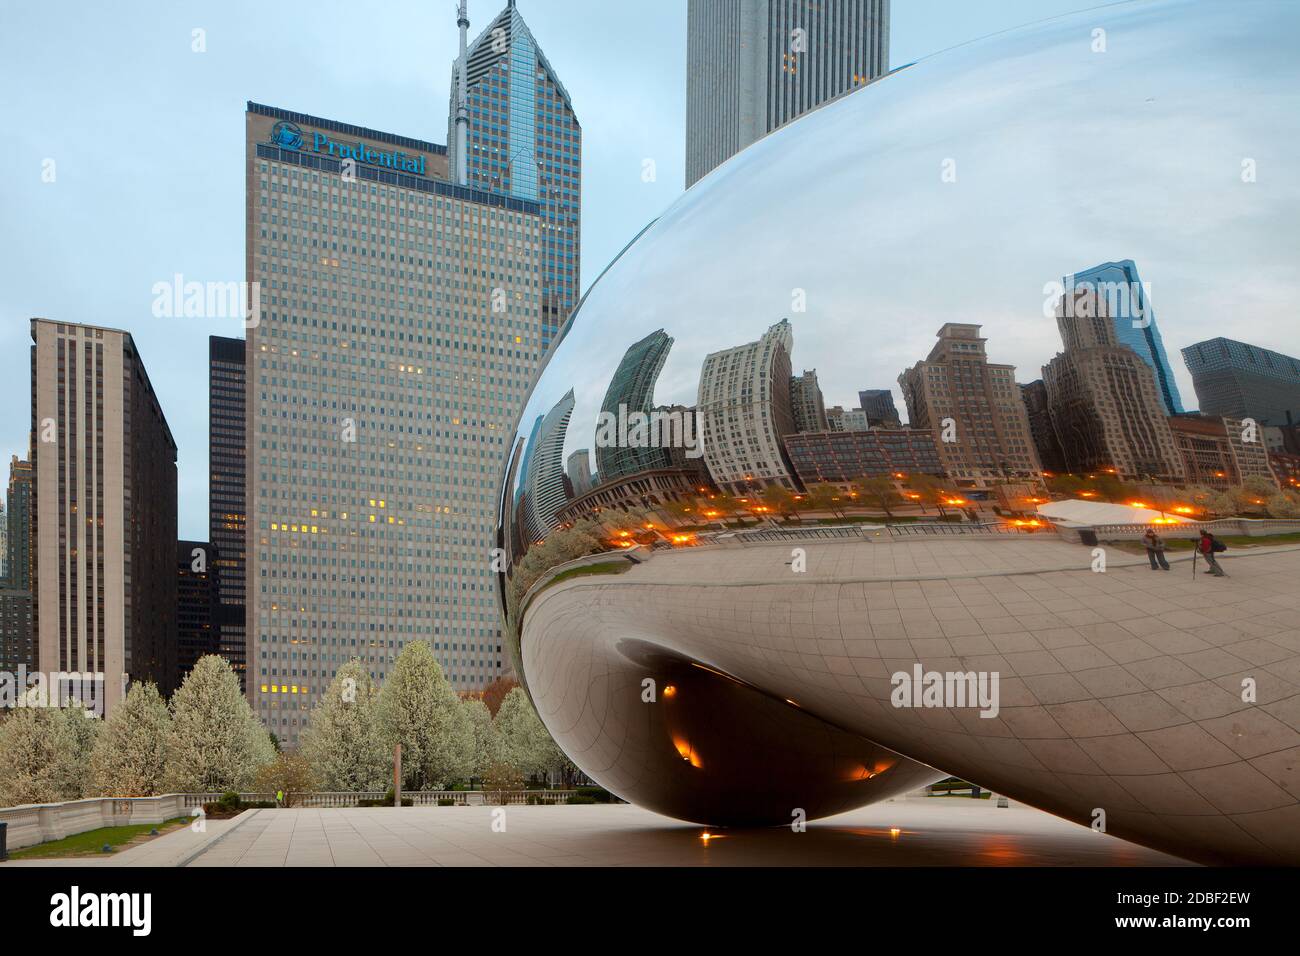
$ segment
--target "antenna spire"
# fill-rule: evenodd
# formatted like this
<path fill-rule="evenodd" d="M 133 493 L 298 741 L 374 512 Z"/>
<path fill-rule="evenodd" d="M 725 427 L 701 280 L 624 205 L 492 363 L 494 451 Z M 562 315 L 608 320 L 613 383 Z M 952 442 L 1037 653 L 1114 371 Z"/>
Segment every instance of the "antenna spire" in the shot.
<path fill-rule="evenodd" d="M 459 0 L 458 17 L 457 22 L 459 30 L 459 54 L 457 70 L 456 149 L 455 163 L 457 183 L 461 185 L 467 185 L 468 144 L 467 65 L 467 37 L 469 25 L 467 10 L 467 0 Z"/>

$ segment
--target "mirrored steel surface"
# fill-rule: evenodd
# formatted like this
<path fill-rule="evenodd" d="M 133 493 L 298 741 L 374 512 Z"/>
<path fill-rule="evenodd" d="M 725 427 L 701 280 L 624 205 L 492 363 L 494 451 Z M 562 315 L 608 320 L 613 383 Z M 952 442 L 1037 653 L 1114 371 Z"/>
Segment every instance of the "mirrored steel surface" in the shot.
<path fill-rule="evenodd" d="M 1165 338 L 1190 344 L 1177 325 L 1215 318 L 1221 334 L 1250 339 L 1252 329 L 1294 327 L 1300 279 L 1297 263 L 1300 4 L 1258 0 L 1120 3 L 973 42 L 908 66 L 785 127 L 720 166 L 643 231 L 592 286 L 539 379 L 516 431 L 501 498 L 502 600 L 519 672 L 551 733 L 583 770 L 625 798 L 680 817 L 710 823 L 784 823 L 888 796 L 951 773 L 1088 825 L 1102 812 L 1110 832 L 1198 860 L 1300 860 L 1300 644 L 1284 562 L 1253 564 L 1208 598 L 1180 574 L 1147 581 L 1141 568 L 1092 574 L 1088 549 L 1055 540 L 781 541 L 729 547 L 699 530 L 676 541 L 669 503 L 720 483 L 711 459 L 694 457 L 689 424 L 708 357 L 764 338 L 786 341 L 785 376 L 816 368 L 827 405 L 854 406 L 858 389 L 887 386 L 927 353 L 944 322 L 980 323 L 993 361 L 1013 361 L 1028 382 L 1061 346 L 1045 303 L 1050 283 L 1099 263 L 1132 258 L 1150 283 Z M 994 668 L 1003 675 L 1000 716 L 890 706 L 890 675 L 915 663 L 937 670 Z M 606 415 L 619 409 L 682 413 L 666 447 L 644 446 Z M 632 541 L 651 559 L 620 574 Z M 1240 701 L 1241 677 L 1258 680 L 1259 702 Z M 597 552 L 620 552 L 583 569 L 569 562 Z M 796 547 L 807 550 L 807 574 L 789 566 Z"/>

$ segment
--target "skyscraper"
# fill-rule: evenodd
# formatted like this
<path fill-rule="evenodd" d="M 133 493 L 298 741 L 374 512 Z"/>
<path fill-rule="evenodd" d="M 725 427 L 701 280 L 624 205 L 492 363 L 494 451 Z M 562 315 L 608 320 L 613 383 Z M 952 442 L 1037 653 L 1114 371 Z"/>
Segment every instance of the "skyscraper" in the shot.
<path fill-rule="evenodd" d="M 865 412 L 870 425 L 881 427 L 899 427 L 901 420 L 895 404 L 892 391 L 888 389 L 866 389 L 858 392 L 861 409 Z"/>
<path fill-rule="evenodd" d="M 1032 438 L 1042 466 L 1045 471 L 1056 472 L 1066 470 L 1065 461 L 1050 413 L 1050 404 L 1046 387 L 1042 380 L 1038 379 L 1032 382 L 1018 385 L 1026 408 Z"/>
<path fill-rule="evenodd" d="M 456 689 L 479 689 L 505 672 L 489 550 L 495 535 L 495 500 L 490 488 L 508 453 L 509 432 L 544 349 L 539 281 L 543 238 L 538 201 L 449 183 L 444 177 L 446 149 L 434 143 L 250 103 L 247 114 L 247 265 L 249 281 L 260 283 L 261 315 L 247 333 L 247 603 L 249 635 L 248 688 L 256 712 L 281 739 L 293 745 L 314 701 L 342 663 L 356 656 L 381 680 L 406 642 L 427 640 Z"/>
<path fill-rule="evenodd" d="M 566 472 L 572 487 L 574 496 L 578 497 L 590 491 L 594 485 L 590 462 L 590 454 L 588 449 L 584 448 L 572 452 L 566 461 Z"/>
<path fill-rule="evenodd" d="M 1208 415 L 1241 419 L 1251 418 L 1261 425 L 1284 426 L 1300 422 L 1300 359 L 1238 341 L 1221 337 L 1194 344 L 1182 350 L 1184 360 L 1191 373 L 1201 412 Z"/>
<path fill-rule="evenodd" d="M 1078 287 L 1064 294 L 1057 310 L 1057 322 L 1065 348 L 1042 369 L 1051 415 L 1067 468 L 1075 472 L 1110 471 L 1121 479 L 1182 481 L 1186 471 L 1173 437 L 1154 371 L 1133 349 L 1120 344 L 1105 300 L 1094 291 Z"/>
<path fill-rule="evenodd" d="M 1153 306 L 1133 260 L 1124 260 L 1116 262 L 1106 262 L 1066 279 L 1067 289 L 1094 289 L 1105 302 L 1117 344 L 1133 349 L 1153 371 L 1160 399 L 1167 415 L 1176 415 L 1184 411 L 1156 320 Z"/>
<path fill-rule="evenodd" d="M 533 541 L 544 539 L 556 525 L 556 517 L 567 502 L 564 486 L 564 470 L 563 449 L 569 423 L 575 404 L 574 394 L 572 389 L 543 417 L 535 430 L 536 448 L 527 459 L 524 484 L 528 510 L 525 525 Z"/>
<path fill-rule="evenodd" d="M 616 369 L 602 402 L 601 413 L 618 421 L 627 421 L 633 413 L 648 414 L 653 408 L 654 388 L 674 340 L 660 328 L 629 347 Z M 668 466 L 668 457 L 665 449 L 644 444 L 598 443 L 595 451 L 597 468 L 602 481 L 610 481 L 648 469 Z"/>
<path fill-rule="evenodd" d="M 795 427 L 790 397 L 792 332 L 788 318 L 770 327 L 758 341 L 707 355 L 703 364 L 698 391 L 697 420 L 706 466 L 717 487 L 729 493 L 744 493 L 775 485 L 795 491 L 799 486 L 782 441 Z"/>
<path fill-rule="evenodd" d="M 212 578 L 219 590 L 219 600 L 213 623 L 219 641 L 214 651 L 228 660 L 246 689 L 246 670 L 248 655 L 245 615 L 246 607 L 246 503 L 246 388 L 244 340 L 212 336 L 209 340 L 209 537 L 218 571 Z"/>
<path fill-rule="evenodd" d="M 465 170 L 458 168 L 458 133 L 459 59 L 453 70 L 448 128 L 449 173 L 451 181 L 537 203 L 540 217 L 541 347 L 547 348 L 578 301 L 580 287 L 581 129 L 568 94 L 512 0 L 505 9 L 468 45 L 464 78 L 468 141 L 465 145 Z"/>
<path fill-rule="evenodd" d="M 687 18 L 687 81 L 686 188 L 738 152 L 779 127 L 827 101 L 888 73 L 890 0 L 689 0 Z"/>
<path fill-rule="evenodd" d="M 35 554 L 32 588 L 39 663 L 44 672 L 103 673 L 102 705 L 110 711 L 121 697 L 123 680 L 153 680 L 164 695 L 174 690 L 177 514 L 177 448 L 131 334 L 113 329 L 33 319 L 31 323 L 32 439 L 34 475 L 32 537 Z"/>
<path fill-rule="evenodd" d="M 12 456 L 6 495 L 7 508 L 4 514 L 6 529 L 6 573 L 0 580 L 0 670 L 14 673 L 23 665 L 30 671 L 36 667 L 37 652 L 32 625 L 31 561 L 31 516 L 33 480 L 31 463 Z"/>
<path fill-rule="evenodd" d="M 221 652 L 220 613 L 220 559 L 211 543 L 181 540 L 176 547 L 177 605 L 177 667 L 176 686 L 180 685 L 201 657 Z"/>
<path fill-rule="evenodd" d="M 799 432 L 821 432 L 829 429 L 823 393 L 820 388 L 816 370 L 805 370 L 801 376 L 792 376 L 790 384 L 791 402 L 795 430 Z"/>
<path fill-rule="evenodd" d="M 938 340 L 926 359 L 899 375 L 911 426 L 932 431 L 945 472 L 961 486 L 982 488 L 991 482 L 1015 478 L 1040 478 L 1041 468 L 1031 434 L 1025 406 L 1014 378 L 1014 366 L 989 362 L 979 324 L 946 323 L 938 332 Z"/>

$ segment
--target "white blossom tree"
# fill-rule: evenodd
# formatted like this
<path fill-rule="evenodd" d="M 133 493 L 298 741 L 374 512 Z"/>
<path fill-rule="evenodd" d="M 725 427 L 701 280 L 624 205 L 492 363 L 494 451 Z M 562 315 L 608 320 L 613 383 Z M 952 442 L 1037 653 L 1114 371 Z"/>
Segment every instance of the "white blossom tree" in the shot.
<path fill-rule="evenodd" d="M 163 793 L 167 767 L 166 746 L 171 726 L 171 718 L 165 702 L 154 683 L 133 683 L 125 698 L 105 720 L 89 761 L 91 790 L 97 794 L 108 796 L 149 796 Z"/>
<path fill-rule="evenodd" d="M 311 712 L 309 724 L 302 737 L 302 753 L 314 770 L 318 786 L 323 790 L 342 791 L 365 791 L 383 789 L 391 774 L 391 750 L 385 744 L 378 717 L 379 693 L 370 675 L 359 660 L 352 659 L 340 667 L 321 701 Z"/>
<path fill-rule="evenodd" d="M 476 698 L 467 698 L 462 703 L 462 707 L 469 719 L 473 730 L 474 746 L 471 775 L 482 779 L 488 768 L 498 759 L 497 750 L 498 738 L 493 726 L 493 718 L 487 705 L 483 700 Z"/>
<path fill-rule="evenodd" d="M 380 691 L 379 715 L 383 738 L 389 751 L 397 742 L 402 744 L 402 766 L 404 787 L 413 790 L 437 790 L 467 778 L 471 773 L 474 751 L 474 734 L 470 720 L 450 686 L 428 643 L 417 641 L 405 645 Z"/>
<path fill-rule="evenodd" d="M 79 705 L 70 707 L 26 706 L 15 708 L 7 718 L 0 722 L 0 807 L 76 799 L 83 797 L 87 766 L 87 745 L 92 744 L 99 722 Z"/>
<path fill-rule="evenodd" d="M 274 759 L 275 751 L 268 733 L 253 713 L 239 687 L 238 678 L 225 659 L 216 655 L 207 655 L 199 660 L 171 700 L 172 723 L 167 740 L 168 786 L 172 790 L 188 792 L 243 790 L 252 784 L 260 767 Z"/>
<path fill-rule="evenodd" d="M 571 765 L 544 726 L 523 689 L 517 686 L 506 695 L 494 721 L 499 758 L 529 776 L 542 777 L 552 772 L 563 773 Z"/>

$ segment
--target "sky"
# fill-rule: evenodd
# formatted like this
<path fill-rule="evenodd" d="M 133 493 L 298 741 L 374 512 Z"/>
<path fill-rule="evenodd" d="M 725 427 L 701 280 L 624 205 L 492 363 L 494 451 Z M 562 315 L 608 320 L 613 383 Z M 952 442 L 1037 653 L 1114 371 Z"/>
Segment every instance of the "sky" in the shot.
<path fill-rule="evenodd" d="M 0 223 L 0 476 L 7 476 L 7 456 L 26 453 L 29 424 L 29 319 L 34 316 L 125 329 L 133 335 L 179 446 L 179 535 L 201 541 L 207 537 L 207 337 L 242 334 L 237 324 L 214 320 L 153 318 L 151 287 L 180 273 L 187 280 L 226 282 L 244 279 L 244 108 L 248 100 L 409 136 L 445 142 L 449 81 L 457 42 L 454 0 L 391 0 L 378 8 L 351 0 L 203 0 L 112 3 L 0 0 L 0 62 L 7 64 L 8 92 L 0 102 Z M 582 275 L 584 290 L 632 237 L 682 195 L 685 107 L 686 0 L 519 0 L 519 9 L 571 95 L 583 130 Z M 986 35 L 1094 5 L 1086 0 L 893 0 L 890 62 L 895 67 Z M 500 11 L 504 0 L 470 0 L 471 37 Z M 1182 341 L 1163 330 L 1172 359 Z M 642 177 L 646 159 L 654 160 L 654 181 Z M 853 395 L 836 396 L 831 403 L 851 404 Z"/>

